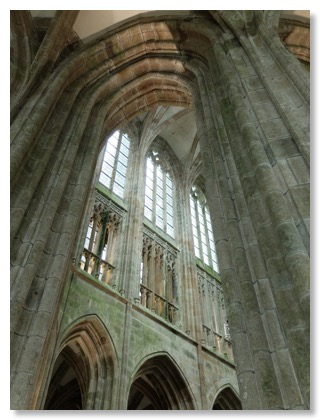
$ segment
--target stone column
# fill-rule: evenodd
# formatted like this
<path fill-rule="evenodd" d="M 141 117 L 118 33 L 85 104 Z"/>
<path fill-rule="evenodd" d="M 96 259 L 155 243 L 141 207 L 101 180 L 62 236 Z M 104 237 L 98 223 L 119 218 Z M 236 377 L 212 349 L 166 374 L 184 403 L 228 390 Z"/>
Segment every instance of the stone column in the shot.
<path fill-rule="evenodd" d="M 226 128 L 229 133 L 230 143 L 244 193 L 244 197 L 257 233 L 258 242 L 264 257 L 272 287 L 276 291 L 275 296 L 281 322 L 287 329 L 288 349 L 291 355 L 287 361 L 288 369 L 291 373 L 291 387 L 296 381 L 295 374 L 299 377 L 301 389 L 307 387 L 306 377 L 297 367 L 301 362 L 301 357 L 307 365 L 308 356 L 304 355 L 308 347 L 303 338 L 304 351 L 300 351 L 296 345 L 297 340 L 302 340 L 303 335 L 309 336 L 304 321 L 303 309 L 298 307 L 304 305 L 304 299 L 308 290 L 308 278 L 307 255 L 302 241 L 286 205 L 277 180 L 253 123 L 252 117 L 243 98 L 242 91 L 238 84 L 237 78 L 229 64 L 225 54 L 220 45 L 216 42 L 214 49 L 221 71 L 222 84 L 228 90 L 228 100 L 224 96 L 225 110 L 229 108 L 230 116 L 234 111 L 234 116 L 241 138 L 230 131 L 233 124 L 232 120 L 226 120 Z M 295 393 L 287 394 L 285 405 L 297 406 L 301 405 L 299 391 L 296 387 Z M 267 210 L 268 218 L 261 224 L 262 209 Z M 283 388 L 287 386 L 283 371 L 279 382 Z M 286 309 L 288 299 L 292 299 L 291 312 Z M 253 207 L 253 202 L 257 203 L 257 198 L 261 203 L 259 209 Z M 297 268 L 291 259 L 296 257 L 299 263 Z M 264 302 L 267 307 L 272 307 L 272 300 Z M 296 366 L 294 372 L 290 363 L 290 357 Z M 298 339 L 297 325 L 299 331 L 303 331 Z M 263 372 L 267 371 L 263 362 L 262 364 Z M 283 358 L 279 349 L 279 360 Z M 287 270 L 290 275 L 283 273 Z M 230 105 L 226 107 L 228 101 Z M 272 244 L 270 248 L 270 239 Z"/>

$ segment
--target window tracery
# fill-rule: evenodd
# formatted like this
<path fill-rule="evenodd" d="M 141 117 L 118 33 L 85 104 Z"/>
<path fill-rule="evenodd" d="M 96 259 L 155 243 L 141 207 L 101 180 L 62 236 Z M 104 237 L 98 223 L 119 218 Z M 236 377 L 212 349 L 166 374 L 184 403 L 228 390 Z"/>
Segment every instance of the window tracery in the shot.
<path fill-rule="evenodd" d="M 125 185 L 128 162 L 130 147 L 130 140 L 122 131 L 116 131 L 112 136 L 108 138 L 104 154 L 102 166 L 99 178 L 99 182 L 115 194 L 121 198 L 123 198 Z"/>
<path fill-rule="evenodd" d="M 111 207 L 107 206 L 98 200 L 96 200 L 88 226 L 83 250 L 80 263 L 80 268 L 105 283 L 109 283 L 114 269 L 113 260 L 114 262 L 114 250 L 116 238 L 118 234 L 118 230 L 121 219 L 121 215 L 117 212 L 113 211 Z"/>
<path fill-rule="evenodd" d="M 215 272 L 219 273 L 219 269 L 218 265 L 213 233 L 209 210 L 206 203 L 206 199 L 201 189 L 197 186 L 193 186 L 190 195 L 190 204 L 192 228 L 194 243 L 194 248 L 196 257 L 202 260 L 207 265 L 211 267 Z"/>
<path fill-rule="evenodd" d="M 165 241 L 145 227 L 144 229 L 142 255 L 140 274 L 140 301 L 142 305 L 163 318 L 174 324 L 178 321 L 178 307 L 176 263 L 178 252 Z"/>
<path fill-rule="evenodd" d="M 174 238 L 174 222 L 173 199 L 173 185 L 170 173 L 164 168 L 158 152 L 152 151 L 147 159 L 146 166 L 145 198 L 144 213 L 145 217 L 149 220 L 156 226 Z"/>

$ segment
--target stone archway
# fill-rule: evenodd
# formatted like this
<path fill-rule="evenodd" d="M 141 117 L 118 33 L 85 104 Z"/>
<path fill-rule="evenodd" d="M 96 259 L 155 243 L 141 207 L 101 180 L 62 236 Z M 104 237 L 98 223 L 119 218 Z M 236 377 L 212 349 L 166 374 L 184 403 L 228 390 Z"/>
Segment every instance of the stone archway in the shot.
<path fill-rule="evenodd" d="M 212 410 L 242 410 L 241 402 L 235 393 L 230 386 L 227 386 L 221 390 L 216 397 L 213 406 Z"/>
<path fill-rule="evenodd" d="M 190 410 L 195 409 L 190 390 L 186 382 L 178 368 L 168 355 L 159 355 L 149 359 L 142 364 L 135 375 L 132 381 L 128 398 L 127 410 Z"/>
<path fill-rule="evenodd" d="M 105 404 L 110 404 L 114 382 L 116 377 L 116 360 L 114 348 L 108 333 L 102 323 L 97 316 L 90 316 L 83 319 L 70 328 L 60 346 L 60 350 L 55 362 L 49 385 L 44 409 L 48 410 L 52 410 L 111 409 Z"/>
<path fill-rule="evenodd" d="M 44 408 L 46 410 L 81 410 L 83 407 L 84 389 L 85 385 L 82 380 L 80 372 L 83 370 L 84 366 L 83 360 L 76 354 L 71 346 L 66 346 L 59 355 L 55 363 L 52 376 L 50 383 Z"/>

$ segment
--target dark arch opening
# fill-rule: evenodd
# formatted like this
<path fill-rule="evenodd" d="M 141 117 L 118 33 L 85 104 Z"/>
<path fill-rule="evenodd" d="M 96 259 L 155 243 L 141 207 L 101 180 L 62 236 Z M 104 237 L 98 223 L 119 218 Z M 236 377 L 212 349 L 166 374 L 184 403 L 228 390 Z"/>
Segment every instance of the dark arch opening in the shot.
<path fill-rule="evenodd" d="M 184 379 L 175 364 L 166 356 L 158 356 L 146 361 L 140 368 L 136 374 L 130 388 L 127 409 L 130 410 L 190 410 L 194 409 L 190 392 Z"/>
<path fill-rule="evenodd" d="M 82 396 L 77 373 L 73 366 L 76 361 L 76 357 L 72 352 L 70 348 L 65 348 L 56 360 L 44 408 L 46 410 L 82 410 L 83 406 L 82 401 Z"/>
<path fill-rule="evenodd" d="M 93 315 L 88 317 L 83 318 L 77 323 L 71 327 L 62 343 L 56 360 L 53 369 L 44 406 L 44 410 L 93 410 L 110 409 L 111 399 L 113 383 L 115 377 L 116 361 L 114 348 L 107 331 L 98 317 Z"/>
<path fill-rule="evenodd" d="M 230 387 L 227 387 L 222 390 L 218 395 L 214 402 L 212 410 L 242 410 L 241 402 L 234 392 Z"/>

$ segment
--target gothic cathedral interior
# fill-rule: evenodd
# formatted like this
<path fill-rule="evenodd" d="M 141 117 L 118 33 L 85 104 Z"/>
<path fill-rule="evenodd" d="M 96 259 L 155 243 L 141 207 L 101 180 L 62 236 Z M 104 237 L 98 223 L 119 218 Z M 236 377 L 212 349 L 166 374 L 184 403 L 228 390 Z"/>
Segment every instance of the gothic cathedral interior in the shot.
<path fill-rule="evenodd" d="M 42 11 L 12 10 L 11 15 L 11 243 L 11 410 L 310 410 L 309 290 L 310 150 L 310 17 L 308 11 Z"/>

